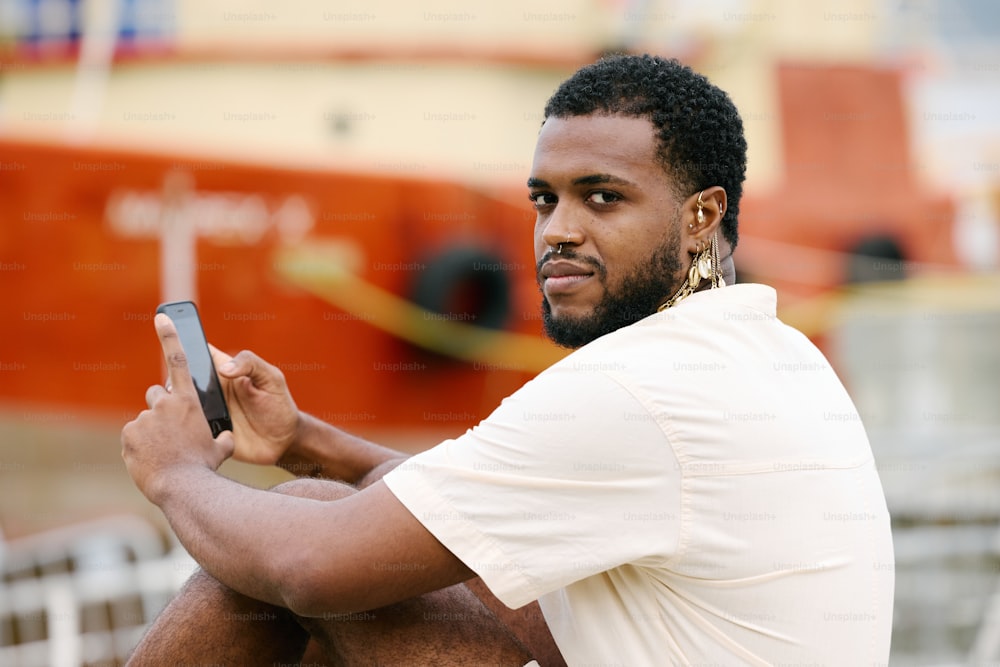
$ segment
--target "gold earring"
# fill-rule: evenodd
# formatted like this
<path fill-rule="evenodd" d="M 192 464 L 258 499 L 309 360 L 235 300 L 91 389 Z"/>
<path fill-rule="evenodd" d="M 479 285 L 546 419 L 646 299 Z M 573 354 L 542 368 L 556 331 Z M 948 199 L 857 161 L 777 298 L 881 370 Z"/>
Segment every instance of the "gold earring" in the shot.
<path fill-rule="evenodd" d="M 696 215 L 697 220 L 699 225 L 704 225 L 705 223 L 704 204 L 702 200 L 702 196 L 704 191 L 699 192 L 696 204 L 698 208 Z"/>
<path fill-rule="evenodd" d="M 706 246 L 699 242 L 685 281 L 670 299 L 656 310 L 660 312 L 676 304 L 696 291 L 704 280 L 710 280 L 711 290 L 726 286 L 720 266 L 717 232 Z"/>

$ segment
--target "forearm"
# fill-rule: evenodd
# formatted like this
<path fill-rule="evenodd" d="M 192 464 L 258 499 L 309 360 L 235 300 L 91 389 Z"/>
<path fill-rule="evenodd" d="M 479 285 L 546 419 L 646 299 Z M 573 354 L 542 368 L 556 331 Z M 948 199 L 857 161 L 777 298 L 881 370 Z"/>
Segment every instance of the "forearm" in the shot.
<path fill-rule="evenodd" d="M 376 480 L 401 461 L 407 458 L 406 454 L 381 446 L 345 432 L 306 413 L 301 413 L 297 438 L 278 462 L 279 466 L 297 476 L 320 477 L 338 480 L 364 487 Z"/>
<path fill-rule="evenodd" d="M 318 502 L 310 499 L 263 491 L 243 485 L 201 466 L 185 466 L 172 469 L 160 482 L 161 491 L 152 497 L 164 514 L 181 544 L 203 569 L 230 588 L 250 597 L 284 607 L 290 607 L 290 591 L 294 590 L 288 575 L 295 571 L 294 556 L 304 550 L 301 538 L 318 519 Z"/>
<path fill-rule="evenodd" d="M 181 543 L 204 570 L 226 586 L 249 597 L 290 609 L 298 615 L 315 617 L 377 608 L 464 581 L 474 574 L 426 530 L 383 484 L 361 491 L 334 482 L 312 482 L 300 496 L 301 483 L 288 493 L 253 489 L 218 475 L 212 468 L 192 462 L 163 469 L 146 489 L 148 496 L 163 512 Z"/>

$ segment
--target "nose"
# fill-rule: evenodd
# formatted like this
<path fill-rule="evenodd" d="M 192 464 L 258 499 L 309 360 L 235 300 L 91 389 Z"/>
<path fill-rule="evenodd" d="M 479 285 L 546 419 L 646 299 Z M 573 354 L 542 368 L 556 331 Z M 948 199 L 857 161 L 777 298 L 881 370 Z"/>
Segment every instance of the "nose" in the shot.
<path fill-rule="evenodd" d="M 568 207 L 558 204 L 543 223 L 541 234 L 542 241 L 551 248 L 559 248 L 560 244 L 564 247 L 568 245 L 580 245 L 584 237 L 582 227 L 575 222 L 573 213 Z"/>

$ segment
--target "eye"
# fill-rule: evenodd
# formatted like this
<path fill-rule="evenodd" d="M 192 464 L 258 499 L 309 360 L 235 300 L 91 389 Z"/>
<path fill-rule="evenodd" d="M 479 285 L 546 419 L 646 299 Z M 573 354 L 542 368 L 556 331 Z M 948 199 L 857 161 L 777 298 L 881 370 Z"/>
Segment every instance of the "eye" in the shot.
<path fill-rule="evenodd" d="M 556 197 L 550 193 L 540 192 L 542 193 L 532 193 L 529 195 L 529 199 L 536 208 L 539 208 L 552 205 L 556 203 Z"/>
<path fill-rule="evenodd" d="M 596 191 L 589 194 L 587 200 L 596 204 L 611 204 L 621 200 L 621 196 L 613 192 L 605 191 Z"/>

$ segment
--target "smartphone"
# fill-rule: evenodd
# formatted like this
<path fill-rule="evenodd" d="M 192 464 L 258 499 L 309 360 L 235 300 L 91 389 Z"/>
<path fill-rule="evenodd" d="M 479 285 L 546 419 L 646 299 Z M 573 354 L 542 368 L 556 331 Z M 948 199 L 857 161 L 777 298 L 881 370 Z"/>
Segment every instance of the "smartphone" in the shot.
<path fill-rule="evenodd" d="M 190 301 L 181 301 L 161 304 L 155 312 L 167 314 L 174 323 L 188 362 L 190 373 L 199 396 L 203 412 L 211 428 L 213 437 L 226 430 L 232 430 L 232 425 L 227 405 L 211 356 L 196 305 Z"/>

